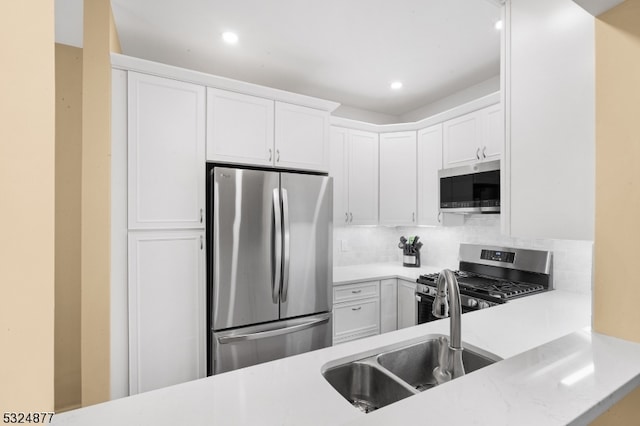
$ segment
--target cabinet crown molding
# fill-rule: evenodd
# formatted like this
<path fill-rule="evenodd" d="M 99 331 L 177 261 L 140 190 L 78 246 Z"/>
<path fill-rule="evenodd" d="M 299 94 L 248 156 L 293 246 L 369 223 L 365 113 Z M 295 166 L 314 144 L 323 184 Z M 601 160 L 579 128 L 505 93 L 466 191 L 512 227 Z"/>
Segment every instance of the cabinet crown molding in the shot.
<path fill-rule="evenodd" d="M 201 85 L 245 94 L 317 109 L 331 112 L 341 105 L 335 102 L 259 85 L 187 69 L 111 52 L 111 60 L 112 68 L 139 72 Z"/>

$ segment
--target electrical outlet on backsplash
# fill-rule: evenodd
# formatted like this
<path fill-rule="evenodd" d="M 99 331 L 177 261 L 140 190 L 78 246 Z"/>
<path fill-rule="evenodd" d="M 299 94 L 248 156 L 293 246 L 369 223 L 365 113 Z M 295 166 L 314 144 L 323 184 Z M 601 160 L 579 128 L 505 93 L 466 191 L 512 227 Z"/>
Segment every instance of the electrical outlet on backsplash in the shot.
<path fill-rule="evenodd" d="M 549 250 L 553 252 L 553 279 L 555 288 L 582 293 L 589 293 L 591 289 L 593 242 L 586 241 L 512 238 L 500 234 L 500 220 L 498 215 L 472 215 L 467 217 L 463 226 L 447 227 L 334 227 L 334 266 L 347 266 L 371 263 L 394 262 L 402 263 L 402 251 L 397 247 L 400 236 L 420 235 L 420 240 L 424 245 L 421 250 L 421 259 L 422 265 L 457 268 L 459 243 L 470 243 Z M 341 240 L 348 241 L 348 251 L 341 251 Z"/>

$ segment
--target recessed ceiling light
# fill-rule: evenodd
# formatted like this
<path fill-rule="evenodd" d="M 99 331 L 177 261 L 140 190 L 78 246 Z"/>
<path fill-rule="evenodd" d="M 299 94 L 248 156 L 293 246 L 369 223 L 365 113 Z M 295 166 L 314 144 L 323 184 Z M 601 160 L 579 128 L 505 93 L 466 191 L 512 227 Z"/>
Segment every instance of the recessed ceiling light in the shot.
<path fill-rule="evenodd" d="M 237 43 L 239 39 L 237 34 L 233 32 L 224 32 L 222 35 L 223 40 L 227 43 L 230 44 L 235 44 Z"/>
<path fill-rule="evenodd" d="M 501 30 L 503 27 L 503 22 L 502 20 L 498 20 L 495 24 L 495 29 L 497 30 Z"/>
<path fill-rule="evenodd" d="M 390 84 L 390 88 L 396 90 L 401 89 L 403 86 L 402 82 L 398 81 L 395 81 Z"/>

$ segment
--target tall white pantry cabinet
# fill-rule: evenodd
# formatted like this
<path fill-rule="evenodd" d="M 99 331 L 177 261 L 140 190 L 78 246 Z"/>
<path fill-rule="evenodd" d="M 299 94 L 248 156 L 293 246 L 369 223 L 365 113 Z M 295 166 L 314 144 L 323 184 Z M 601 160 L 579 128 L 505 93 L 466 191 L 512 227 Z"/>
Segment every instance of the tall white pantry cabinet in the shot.
<path fill-rule="evenodd" d="M 204 230 L 205 206 L 205 112 L 206 92 L 203 86 L 130 71 L 127 78 L 128 202 L 128 281 L 129 393 L 134 394 L 204 377 L 206 373 L 206 311 Z"/>

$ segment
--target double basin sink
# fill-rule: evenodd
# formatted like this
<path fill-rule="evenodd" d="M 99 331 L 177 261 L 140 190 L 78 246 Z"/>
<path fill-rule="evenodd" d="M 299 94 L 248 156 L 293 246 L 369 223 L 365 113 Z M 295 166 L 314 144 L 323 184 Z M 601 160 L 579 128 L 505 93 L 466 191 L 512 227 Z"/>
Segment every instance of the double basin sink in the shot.
<path fill-rule="evenodd" d="M 441 335 L 431 335 L 423 337 L 420 341 L 398 344 L 380 349 L 373 354 L 370 352 L 350 357 L 351 360 L 334 361 L 324 366 L 322 373 L 326 380 L 346 399 L 354 406 L 367 413 L 436 386 L 433 370 L 438 364 L 438 355 L 443 344 L 447 344 L 446 339 L 440 339 Z M 467 374 L 499 361 L 499 357 L 464 343 L 463 364 Z"/>

